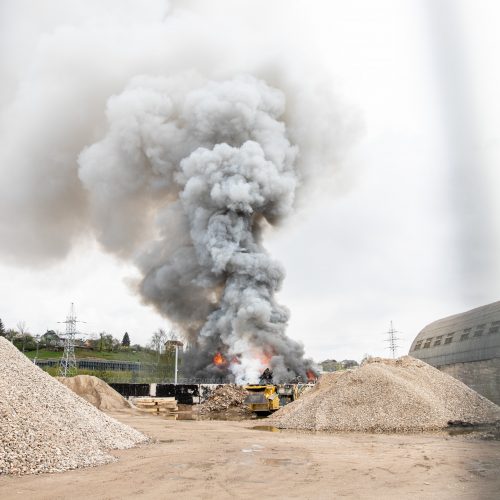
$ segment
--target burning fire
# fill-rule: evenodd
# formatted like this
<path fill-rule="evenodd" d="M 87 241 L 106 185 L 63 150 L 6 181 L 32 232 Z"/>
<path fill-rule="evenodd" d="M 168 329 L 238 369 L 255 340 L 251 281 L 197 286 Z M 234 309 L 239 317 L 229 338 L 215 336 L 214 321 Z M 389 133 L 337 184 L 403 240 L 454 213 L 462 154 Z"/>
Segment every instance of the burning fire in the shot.
<path fill-rule="evenodd" d="M 309 381 L 313 381 L 317 379 L 317 375 L 311 370 L 307 370 L 306 372 L 307 380 Z"/>
<path fill-rule="evenodd" d="M 267 367 L 269 367 L 271 360 L 272 356 L 268 354 L 264 353 L 263 352 L 260 356 L 260 359 L 262 366 Z"/>
<path fill-rule="evenodd" d="M 218 352 L 214 355 L 213 360 L 214 365 L 219 366 L 226 364 L 226 360 L 222 353 Z"/>

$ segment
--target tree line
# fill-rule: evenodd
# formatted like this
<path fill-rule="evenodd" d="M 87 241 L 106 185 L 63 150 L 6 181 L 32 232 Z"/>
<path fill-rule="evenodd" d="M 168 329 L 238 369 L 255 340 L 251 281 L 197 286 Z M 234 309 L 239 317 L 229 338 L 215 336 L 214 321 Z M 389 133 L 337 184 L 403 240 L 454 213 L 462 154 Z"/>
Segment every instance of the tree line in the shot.
<path fill-rule="evenodd" d="M 77 333 L 75 343 L 75 347 L 100 352 L 111 352 L 130 351 L 137 352 L 145 350 L 154 351 L 158 356 L 158 360 L 166 348 L 166 344 L 168 340 L 178 340 L 178 336 L 173 330 L 167 331 L 160 328 L 152 334 L 148 343 L 144 346 L 138 343 L 132 344 L 129 332 L 124 332 L 121 340 L 104 331 L 88 336 L 88 338 L 79 338 Z M 52 330 L 47 330 L 43 335 L 34 335 L 30 332 L 24 321 L 17 322 L 16 329 L 11 328 L 6 329 L 0 317 L 0 336 L 4 337 L 16 346 L 21 352 L 33 351 L 43 349 L 51 351 L 60 351 L 64 349 L 64 335 Z"/>

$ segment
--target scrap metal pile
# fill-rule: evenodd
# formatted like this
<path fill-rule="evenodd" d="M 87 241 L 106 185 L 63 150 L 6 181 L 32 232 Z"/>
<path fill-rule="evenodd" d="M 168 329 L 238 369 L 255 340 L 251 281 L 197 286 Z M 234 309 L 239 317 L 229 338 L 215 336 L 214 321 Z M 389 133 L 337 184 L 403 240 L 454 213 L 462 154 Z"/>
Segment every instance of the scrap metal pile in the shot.
<path fill-rule="evenodd" d="M 251 413 L 244 401 L 248 395 L 248 393 L 243 387 L 235 385 L 222 385 L 215 389 L 205 402 L 200 405 L 199 412 L 201 414 L 205 414 L 215 412 L 224 412 L 230 410 L 243 414 L 247 413 Z"/>

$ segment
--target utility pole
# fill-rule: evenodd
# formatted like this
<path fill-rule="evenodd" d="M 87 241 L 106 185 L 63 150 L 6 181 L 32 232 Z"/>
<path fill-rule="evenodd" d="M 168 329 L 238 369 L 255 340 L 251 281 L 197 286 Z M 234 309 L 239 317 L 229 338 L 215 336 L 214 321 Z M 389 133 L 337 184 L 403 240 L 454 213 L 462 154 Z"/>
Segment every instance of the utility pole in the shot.
<path fill-rule="evenodd" d="M 76 318 L 73 302 L 72 304 L 71 302 L 70 311 L 65 321 L 57 323 L 66 323 L 66 331 L 64 335 L 64 350 L 59 367 L 59 376 L 66 377 L 76 375 L 77 371 L 77 365 L 74 351 L 76 330 L 76 323 L 79 322 Z"/>
<path fill-rule="evenodd" d="M 385 333 L 388 335 L 388 338 L 384 341 L 389 342 L 389 346 L 386 348 L 390 349 L 392 356 L 393 360 L 396 356 L 396 351 L 399 346 L 398 344 L 397 346 L 397 341 L 401 339 L 396 336 L 396 334 L 402 333 L 398 331 L 396 331 L 393 327 L 393 323 L 391 320 L 389 331 Z"/>
<path fill-rule="evenodd" d="M 39 344 L 41 336 L 38 333 L 35 337 L 36 343 L 36 355 L 33 362 L 34 362 L 35 366 L 37 362 L 39 348 Z"/>
<path fill-rule="evenodd" d="M 175 368 L 174 381 L 174 385 L 177 385 L 178 366 L 178 346 L 176 343 L 175 348 Z"/>

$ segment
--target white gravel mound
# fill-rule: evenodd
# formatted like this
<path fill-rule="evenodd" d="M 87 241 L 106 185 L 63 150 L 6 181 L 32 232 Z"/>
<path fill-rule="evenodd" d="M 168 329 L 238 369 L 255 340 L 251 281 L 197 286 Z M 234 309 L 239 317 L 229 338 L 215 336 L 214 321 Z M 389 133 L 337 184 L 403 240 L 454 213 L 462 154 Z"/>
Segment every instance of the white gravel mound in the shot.
<path fill-rule="evenodd" d="M 0 336 L 0 474 L 27 474 L 47 472 L 56 472 L 83 467 L 99 465 L 115 460 L 106 450 L 128 448 L 148 440 L 146 436 L 106 415 L 67 388 L 35 365 L 4 338 Z"/>
<path fill-rule="evenodd" d="M 375 358 L 358 369 L 323 375 L 315 388 L 296 401 L 284 407 L 274 414 L 270 421 L 275 427 L 308 430 L 379 432 L 408 432 L 443 429 L 451 421 L 462 421 L 477 424 L 493 422 L 500 419 L 500 408 L 459 381 L 419 360 L 406 356 L 396 360 Z"/>

